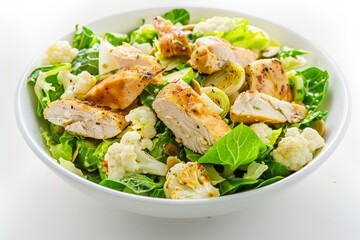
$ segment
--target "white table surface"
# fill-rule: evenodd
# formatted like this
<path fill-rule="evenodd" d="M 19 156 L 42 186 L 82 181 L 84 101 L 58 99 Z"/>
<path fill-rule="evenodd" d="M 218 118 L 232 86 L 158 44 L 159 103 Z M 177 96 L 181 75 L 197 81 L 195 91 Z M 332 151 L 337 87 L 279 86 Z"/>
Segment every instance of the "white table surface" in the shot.
<path fill-rule="evenodd" d="M 0 239 L 250 239 L 360 239 L 360 171 L 359 142 L 360 128 L 356 120 L 360 118 L 360 111 L 357 105 L 360 101 L 360 61 L 359 6 L 356 0 L 328 1 L 303 0 L 299 1 L 262 0 L 236 1 L 209 1 L 191 0 L 173 1 L 167 0 L 137 1 L 73 0 L 49 1 L 1 0 L 0 5 L 0 97 L 2 104 L 0 123 Z M 141 216 L 115 209 L 90 198 L 61 180 L 46 167 L 29 149 L 20 135 L 15 122 L 13 101 L 17 83 L 26 65 L 49 44 L 73 29 L 76 23 L 84 24 L 101 17 L 123 11 L 160 4 L 164 5 L 179 4 L 183 6 L 192 4 L 228 8 L 260 16 L 281 24 L 301 34 L 323 48 L 342 71 L 352 92 L 353 107 L 352 120 L 345 138 L 332 156 L 312 175 L 288 191 L 256 208 L 217 217 L 188 220 L 173 220 Z"/>

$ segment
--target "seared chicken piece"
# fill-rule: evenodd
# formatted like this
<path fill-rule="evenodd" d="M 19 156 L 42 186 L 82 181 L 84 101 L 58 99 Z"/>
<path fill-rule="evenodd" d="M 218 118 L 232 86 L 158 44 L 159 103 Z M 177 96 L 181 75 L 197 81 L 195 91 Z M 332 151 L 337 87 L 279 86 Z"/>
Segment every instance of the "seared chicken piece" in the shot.
<path fill-rule="evenodd" d="M 301 121 L 306 115 L 306 111 L 304 106 L 294 103 L 290 103 L 286 101 L 280 100 L 269 95 L 252 90 L 248 90 L 248 91 L 240 93 L 230 110 L 230 116 L 233 121 L 237 122 L 241 122 L 246 124 L 250 124 L 260 122 L 265 122 L 271 124 L 278 124 L 287 122 L 292 124 Z"/>
<path fill-rule="evenodd" d="M 135 47 L 127 43 L 123 42 L 123 44 L 114 48 L 114 49 L 111 53 L 111 55 L 115 57 L 117 64 L 119 68 L 126 67 L 130 67 L 139 65 L 141 66 L 145 66 L 161 68 L 161 66 L 157 61 L 155 57 L 147 54 L 144 54 L 142 51 Z M 163 81 L 162 74 L 159 74 L 151 80 L 151 84 L 158 84 L 162 82 Z"/>
<path fill-rule="evenodd" d="M 293 102 L 293 91 L 290 86 L 288 79 L 280 61 L 275 58 L 271 59 L 263 59 L 255 61 L 251 63 L 245 68 L 246 72 L 246 77 L 250 90 L 256 90 L 262 93 L 270 95 L 281 100 L 284 100 L 289 102 Z"/>
<path fill-rule="evenodd" d="M 239 63 L 243 67 L 256 60 L 257 56 L 258 57 L 256 53 L 250 50 L 238 47 L 232 46 L 229 42 L 219 37 L 212 36 L 208 36 L 197 39 L 195 43 L 195 48 L 192 53 L 190 61 L 191 66 L 200 72 L 207 74 L 210 74 L 218 71 L 229 61 Z"/>
<path fill-rule="evenodd" d="M 165 57 L 169 57 L 177 55 L 184 55 L 191 56 L 191 48 L 189 44 L 188 40 L 186 36 L 182 30 L 175 27 L 172 22 L 161 17 L 157 16 L 152 20 L 152 24 L 155 29 L 158 33 L 159 37 L 159 42 L 161 54 Z"/>
<path fill-rule="evenodd" d="M 112 109 L 124 109 L 131 105 L 136 98 L 140 95 L 143 90 L 152 79 L 162 72 L 162 69 L 157 67 L 141 66 L 134 66 L 132 67 L 126 67 L 122 68 L 115 74 L 108 77 L 101 81 L 97 84 L 86 94 L 85 99 L 96 104 L 96 105 L 108 107 Z"/>
<path fill-rule="evenodd" d="M 142 51 L 135 47 L 129 44 L 124 42 L 122 45 L 115 47 L 111 53 L 111 55 L 115 57 L 119 68 L 126 67 L 130 67 L 138 65 L 145 66 L 153 67 L 154 66 L 160 66 L 157 62 L 156 58 L 150 55 L 144 54 Z"/>
<path fill-rule="evenodd" d="M 166 126 L 170 128 L 178 139 L 188 148 L 198 153 L 203 154 L 217 141 L 228 132 L 232 129 L 222 120 L 220 116 L 207 107 L 199 95 L 189 85 L 182 81 L 178 81 L 176 82 L 170 83 L 159 92 L 153 103 L 153 108 L 157 114 L 158 118 L 164 122 Z"/>
<path fill-rule="evenodd" d="M 98 107 L 93 106 L 86 102 L 70 99 L 59 99 L 49 104 L 44 111 L 44 118 L 53 124 L 61 126 L 65 128 L 65 130 L 73 134 L 98 139 L 106 139 L 111 138 L 119 134 L 128 124 L 123 115 Z"/>

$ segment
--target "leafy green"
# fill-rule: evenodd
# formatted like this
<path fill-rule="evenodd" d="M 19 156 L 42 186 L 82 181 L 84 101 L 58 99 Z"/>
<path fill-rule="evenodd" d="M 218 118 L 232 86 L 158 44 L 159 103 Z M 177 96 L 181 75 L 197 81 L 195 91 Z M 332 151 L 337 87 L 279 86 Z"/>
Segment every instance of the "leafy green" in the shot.
<path fill-rule="evenodd" d="M 184 149 L 186 154 L 186 158 L 193 162 L 196 162 L 203 156 L 199 154 L 194 152 L 186 147 L 184 147 Z"/>
<path fill-rule="evenodd" d="M 236 19 L 236 27 L 230 31 L 224 34 L 222 37 L 230 42 L 232 45 L 250 49 L 254 49 L 261 50 L 265 48 L 269 45 L 270 41 L 271 40 L 267 39 L 263 32 L 259 31 L 253 31 L 248 28 L 248 20 L 242 18 L 240 19 Z"/>
<path fill-rule="evenodd" d="M 202 164 L 203 168 L 204 167 L 206 175 L 209 177 L 212 185 L 215 185 L 219 183 L 224 181 L 226 179 L 224 178 L 223 178 L 215 168 L 214 165 L 210 164 Z"/>
<path fill-rule="evenodd" d="M 87 48 L 91 48 L 95 43 L 99 43 L 99 40 L 95 35 L 92 30 L 84 26 L 76 25 L 75 28 L 75 33 L 73 41 L 73 47 L 78 48 L 79 50 Z"/>
<path fill-rule="evenodd" d="M 59 164 L 71 172 L 75 173 L 77 175 L 82 177 L 84 176 L 81 170 L 77 168 L 76 167 L 70 160 L 66 160 L 61 157 L 59 159 Z"/>
<path fill-rule="evenodd" d="M 78 139 L 76 142 L 76 147 L 78 152 L 77 156 L 75 160 L 75 163 L 79 168 L 87 170 L 88 172 L 92 172 L 98 169 L 98 166 L 99 158 L 94 154 L 97 148 L 98 143 L 94 143 L 94 142 L 88 139 Z"/>
<path fill-rule="evenodd" d="M 99 49 L 99 44 L 97 43 L 90 48 L 87 48 L 81 49 L 77 55 L 73 60 L 72 62 L 72 66 L 71 70 L 74 75 L 77 75 L 83 71 L 87 71 L 91 74 L 94 75 L 98 75 Z"/>
<path fill-rule="evenodd" d="M 282 46 L 279 51 L 275 57 L 279 59 L 287 58 L 288 57 L 292 57 L 297 58 L 295 57 L 299 56 L 306 54 L 309 54 L 310 52 L 303 50 L 291 48 L 287 46 Z"/>
<path fill-rule="evenodd" d="M 101 185 L 115 190 L 122 191 L 124 190 L 126 186 L 118 180 L 105 179 L 103 180 L 99 183 Z"/>
<path fill-rule="evenodd" d="M 99 170 L 99 174 L 102 180 L 107 178 L 107 174 L 106 169 L 103 164 L 104 159 L 107 151 L 108 149 L 113 143 L 118 141 L 118 139 L 113 139 L 111 140 L 103 140 L 97 147 L 94 153 L 93 153 L 96 158 L 98 159 L 97 166 Z"/>
<path fill-rule="evenodd" d="M 268 169 L 268 166 L 262 163 L 258 163 L 254 161 L 251 163 L 250 163 L 247 169 L 247 171 L 243 176 L 244 179 L 254 179 L 254 180 L 259 178 L 263 173 L 264 172 Z"/>
<path fill-rule="evenodd" d="M 163 186 L 165 181 L 165 177 L 156 177 L 155 180 L 145 175 L 136 174 L 131 176 L 125 177 L 119 180 L 113 180 L 107 179 L 100 181 L 100 185 L 111 188 L 117 190 L 123 191 L 127 188 L 128 189 L 132 192 L 136 194 L 140 194 L 147 193 L 155 189 L 161 189 Z M 162 194 L 160 193 L 153 193 L 154 196 L 158 195 L 158 196 Z"/>
<path fill-rule="evenodd" d="M 157 37 L 157 31 L 153 28 L 151 24 L 144 24 L 144 21 L 143 21 L 140 27 L 131 31 L 127 34 L 128 42 L 131 44 L 137 43 L 140 44 L 144 43 L 148 43 L 152 44 L 153 40 Z"/>
<path fill-rule="evenodd" d="M 267 179 L 268 180 L 260 181 L 259 184 L 254 188 L 256 189 L 269 185 L 280 180 L 284 178 L 283 176 L 275 176 L 275 177 Z"/>
<path fill-rule="evenodd" d="M 81 171 L 83 172 L 84 177 L 88 180 L 97 184 L 99 184 L 102 180 L 100 176 L 98 171 L 97 170 L 92 172 L 89 172 L 85 170 Z"/>
<path fill-rule="evenodd" d="M 305 89 L 305 97 L 303 101 L 307 110 L 309 114 L 316 111 L 324 99 L 327 90 L 328 84 L 329 75 L 328 72 L 315 67 L 311 67 L 307 69 L 300 72 L 302 75 L 304 79 Z"/>
<path fill-rule="evenodd" d="M 261 176 L 262 179 L 270 179 L 279 176 L 285 177 L 289 175 L 291 173 L 289 169 L 280 163 L 276 162 L 271 159 L 270 161 L 265 161 L 265 162 L 268 167 L 268 168 Z"/>
<path fill-rule="evenodd" d="M 159 189 L 154 189 L 148 193 L 149 198 L 150 197 L 159 198 L 166 198 L 166 196 L 163 188 L 157 188 Z"/>
<path fill-rule="evenodd" d="M 141 103 L 151 108 L 152 108 L 152 104 L 160 90 L 168 84 L 169 83 L 164 83 L 162 84 L 158 84 L 156 85 L 150 84 L 145 87 L 140 96 Z"/>
<path fill-rule="evenodd" d="M 242 165 L 245 165 L 250 163 L 256 159 L 260 153 L 266 151 L 267 147 L 257 136 L 251 128 L 243 124 L 240 124 L 214 144 L 198 161 L 200 163 L 209 163 L 217 165 L 223 165 L 224 167 L 223 177 L 227 178 L 233 174 L 236 169 Z"/>
<path fill-rule="evenodd" d="M 179 9 L 174 9 L 170 11 L 165 13 L 164 16 L 165 19 L 169 20 L 174 24 L 178 23 L 178 22 L 184 25 L 188 24 L 190 20 L 190 15 L 188 11 L 186 9 L 182 8 L 177 8 Z"/>
<path fill-rule="evenodd" d="M 158 177 L 157 176 L 156 181 L 144 175 L 137 174 L 127 177 L 125 177 L 119 181 L 134 192 L 138 194 L 145 193 L 157 188 L 162 188 L 165 182 L 165 177 Z"/>
<path fill-rule="evenodd" d="M 150 155 L 156 159 L 161 162 L 166 163 L 167 160 L 167 156 L 164 155 L 164 145 L 170 143 L 175 144 L 177 145 L 174 134 L 172 132 L 169 128 L 166 128 L 164 132 L 156 135 L 156 137 L 153 141 L 153 147 L 149 153 Z"/>
<path fill-rule="evenodd" d="M 244 187 L 247 187 L 252 186 L 254 189 L 255 185 L 259 182 L 259 180 L 253 179 L 235 178 L 231 178 L 219 183 L 219 191 L 221 196 L 224 195 L 232 194 L 236 192 L 239 192 L 247 189 Z"/>
<path fill-rule="evenodd" d="M 284 177 L 280 176 L 276 176 L 265 180 L 261 179 L 255 179 L 235 178 L 227 179 L 219 184 L 219 189 L 220 195 L 224 195 L 233 194 L 233 193 L 247 191 L 253 189 L 257 189 L 271 184 L 284 178 Z"/>
<path fill-rule="evenodd" d="M 107 32 L 105 35 L 107 41 L 114 46 L 117 46 L 122 45 L 123 42 L 128 42 L 129 40 L 129 38 L 127 34 L 123 34 Z"/>
<path fill-rule="evenodd" d="M 51 65 L 35 69 L 30 75 L 28 79 L 29 83 L 35 83 L 34 90 L 36 95 L 38 99 L 37 108 L 37 116 L 42 117 L 44 109 L 53 101 L 57 100 L 63 94 L 64 90 L 63 86 L 57 79 L 57 75 L 60 71 L 65 70 L 69 70 L 71 66 L 69 63 L 64 63 L 66 64 Z"/>
<path fill-rule="evenodd" d="M 75 145 L 75 141 L 76 137 L 65 131 L 58 141 L 55 142 L 53 138 L 51 136 L 48 131 L 41 127 L 40 129 L 40 133 L 41 133 L 48 147 L 50 153 L 52 157 L 58 160 L 62 158 L 66 160 L 72 160 L 73 154 L 73 150 Z"/>
<path fill-rule="evenodd" d="M 297 127 L 302 129 L 306 127 L 310 126 L 313 121 L 324 119 L 328 114 L 328 111 L 314 111 L 316 112 L 311 112 L 306 115 L 306 117 L 299 122 L 294 124 L 292 124 L 292 126 Z"/>

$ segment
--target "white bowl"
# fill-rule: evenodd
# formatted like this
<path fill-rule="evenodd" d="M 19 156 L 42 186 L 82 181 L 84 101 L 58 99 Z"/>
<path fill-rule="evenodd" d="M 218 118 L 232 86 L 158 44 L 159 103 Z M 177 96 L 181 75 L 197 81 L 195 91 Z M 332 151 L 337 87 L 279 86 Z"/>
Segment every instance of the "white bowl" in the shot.
<path fill-rule="evenodd" d="M 229 213 L 260 204 L 268 198 L 276 195 L 280 192 L 286 190 L 306 177 L 326 161 L 341 141 L 343 137 L 350 118 L 350 98 L 346 84 L 338 69 L 324 52 L 296 33 L 284 27 L 263 19 L 235 11 L 197 7 L 185 7 L 189 10 L 192 21 L 217 15 L 221 16 L 244 17 L 248 19 L 250 23 L 267 31 L 271 37 L 281 43 L 295 48 L 306 49 L 313 53 L 313 65 L 328 71 L 330 75 L 328 92 L 321 108 L 329 110 L 329 114 L 326 119 L 327 131 L 325 138 L 326 145 L 313 161 L 302 169 L 280 181 L 259 189 L 213 199 L 187 200 L 176 200 L 152 198 L 129 194 L 103 187 L 78 176 L 68 171 L 62 167 L 50 156 L 46 146 L 40 134 L 39 129 L 43 122 L 36 117 L 36 98 L 33 92 L 33 88 L 27 84 L 27 77 L 37 65 L 39 58 L 32 62 L 25 71 L 18 86 L 16 97 L 16 117 L 19 128 L 25 140 L 35 154 L 54 172 L 73 186 L 93 197 L 124 210 L 145 215 L 174 218 L 191 218 L 212 216 Z M 137 10 L 106 17 L 85 25 L 89 27 L 99 34 L 109 31 L 126 33 L 139 25 L 141 18 L 145 18 L 148 21 L 156 15 L 161 15 L 173 8 L 170 7 Z M 70 33 L 63 38 L 70 40 L 73 33 Z"/>

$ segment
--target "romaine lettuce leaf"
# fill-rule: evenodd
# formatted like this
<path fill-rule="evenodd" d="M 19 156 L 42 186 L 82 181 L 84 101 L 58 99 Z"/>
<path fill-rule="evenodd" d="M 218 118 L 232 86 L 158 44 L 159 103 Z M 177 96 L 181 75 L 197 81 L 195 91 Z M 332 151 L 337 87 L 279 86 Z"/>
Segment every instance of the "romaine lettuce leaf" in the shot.
<path fill-rule="evenodd" d="M 129 38 L 127 34 L 123 34 L 107 32 L 105 35 L 107 41 L 114 46 L 117 46 L 122 45 L 123 42 L 128 42 L 129 40 Z"/>
<path fill-rule="evenodd" d="M 76 25 L 75 28 L 75 33 L 74 38 L 72 43 L 74 47 L 80 50 L 86 48 L 91 48 L 95 43 L 99 43 L 99 40 L 97 36 L 96 37 L 92 30 L 84 26 Z"/>
<path fill-rule="evenodd" d="M 57 74 L 62 70 L 70 70 L 71 64 L 67 63 L 63 63 L 65 64 L 52 65 L 41 67 L 34 70 L 30 75 L 28 81 L 32 83 L 35 82 L 34 91 L 38 99 L 37 110 L 37 114 L 40 118 L 43 114 L 43 112 L 47 105 L 56 100 L 63 94 L 64 90 L 63 86 L 57 79 Z"/>
<path fill-rule="evenodd" d="M 136 43 L 140 44 L 144 43 L 148 43 L 152 44 L 153 41 L 156 36 L 157 38 L 157 31 L 153 28 L 151 24 L 144 24 L 144 19 L 140 27 L 131 31 L 127 34 L 128 40 L 129 43 L 132 44 Z"/>
<path fill-rule="evenodd" d="M 72 66 L 71 71 L 74 75 L 77 75 L 83 71 L 87 71 L 91 74 L 93 75 L 97 75 L 99 74 L 98 70 L 99 58 L 99 44 L 97 43 L 90 48 L 87 48 L 81 49 L 77 55 L 72 62 Z"/>
<path fill-rule="evenodd" d="M 54 139 L 52 138 L 50 133 L 43 128 L 41 126 L 40 130 L 40 134 L 41 133 L 45 141 L 49 151 L 52 157 L 58 160 L 61 158 L 68 160 L 72 160 L 73 156 L 73 151 L 75 144 L 76 137 L 65 131 L 59 139 L 59 141 L 54 141 Z"/>
<path fill-rule="evenodd" d="M 76 157 L 75 161 L 75 165 L 81 169 L 84 169 L 89 172 L 92 172 L 98 169 L 98 166 L 99 158 L 94 154 L 97 148 L 98 143 L 94 143 L 94 142 L 87 139 L 83 139 L 81 138 L 76 141 L 77 156 Z"/>
<path fill-rule="evenodd" d="M 231 43 L 232 45 L 250 49 L 254 49 L 261 50 L 265 48 L 269 45 L 270 41 L 271 40 L 267 39 L 263 32 L 259 31 L 253 31 L 248 28 L 248 20 L 242 18 L 240 19 L 236 19 L 236 27 L 230 31 L 224 34 L 222 37 Z"/>

